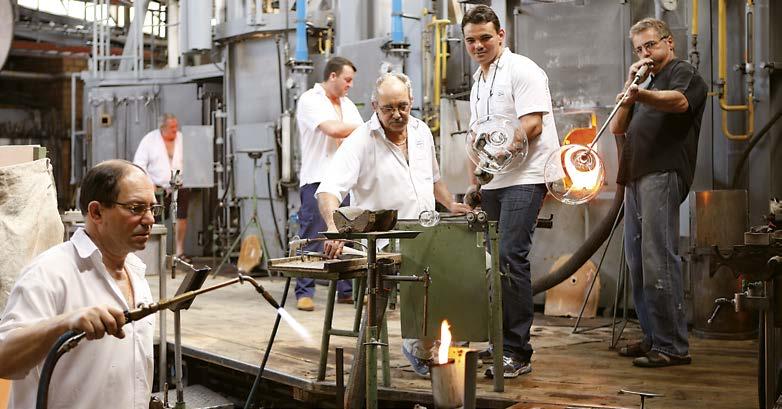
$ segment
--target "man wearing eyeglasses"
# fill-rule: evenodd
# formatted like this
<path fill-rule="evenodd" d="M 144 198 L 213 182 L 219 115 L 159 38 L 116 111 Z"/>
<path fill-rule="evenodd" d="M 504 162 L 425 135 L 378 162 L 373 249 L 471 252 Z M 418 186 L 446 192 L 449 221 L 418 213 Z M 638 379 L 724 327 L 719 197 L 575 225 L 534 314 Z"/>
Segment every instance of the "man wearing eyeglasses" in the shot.
<path fill-rule="evenodd" d="M 178 119 L 174 114 L 166 113 L 161 117 L 159 128 L 148 133 L 141 140 L 134 156 L 133 162 L 145 170 L 155 185 L 165 190 L 165 206 L 163 210 L 167 211 L 170 204 L 171 191 L 170 186 L 171 172 L 176 170 L 183 171 L 183 137 L 178 127 Z M 176 225 L 176 255 L 184 258 L 184 246 L 187 230 L 187 218 L 190 193 L 188 189 L 179 189 L 177 194 Z"/>
<path fill-rule="evenodd" d="M 410 115 L 413 100 L 410 80 L 404 73 L 384 73 L 376 82 L 371 98 L 374 114 L 371 119 L 356 129 L 337 151 L 325 176 L 316 193 L 321 214 L 329 231 L 336 231 L 333 214 L 349 191 L 352 196 L 352 205 L 369 210 L 396 209 L 400 219 L 417 219 L 422 211 L 435 209 L 435 201 L 440 203 L 453 213 L 463 213 L 469 210 L 467 206 L 455 201 L 440 176 L 433 138 L 431 132 L 425 123 Z M 406 340 L 407 349 L 402 349 L 417 374 L 424 376 L 428 374 L 429 345 L 423 345 L 417 340 Z M 338 241 L 326 241 L 324 250 L 329 257 L 337 257 L 342 253 L 343 243 Z M 411 355 L 414 348 L 419 356 Z"/>
<path fill-rule="evenodd" d="M 492 113 L 518 119 L 529 143 L 527 156 L 519 168 L 507 173 L 494 176 L 491 182 L 482 186 L 480 192 L 481 206 L 491 220 L 498 221 L 500 232 L 500 265 L 506 278 L 502 280 L 503 349 L 503 378 L 513 378 L 530 372 L 533 349 L 529 342 L 534 313 L 529 254 L 537 218 L 547 191 L 544 182 L 543 172 L 547 158 L 560 147 L 553 115 L 547 75 L 535 62 L 504 47 L 505 30 L 500 27 L 499 19 L 490 7 L 479 5 L 467 12 L 461 22 L 467 52 L 480 67 L 474 74 L 474 82 L 470 96 L 471 124 Z M 479 358 L 485 363 L 493 362 L 491 349 L 479 352 Z M 475 175 L 470 171 L 470 181 L 475 191 L 477 182 Z M 496 376 L 491 365 L 484 375 L 490 377 Z"/>
<path fill-rule="evenodd" d="M 610 125 L 613 134 L 626 136 L 616 182 L 625 186 L 625 222 L 624 247 L 632 285 L 634 302 L 644 336 L 642 340 L 629 343 L 618 351 L 621 356 L 635 357 L 632 364 L 642 367 L 656 367 L 690 364 L 681 262 L 678 256 L 679 208 L 692 184 L 696 162 L 700 125 L 706 102 L 707 86 L 695 67 L 675 57 L 673 37 L 667 25 L 658 19 L 646 18 L 631 27 L 629 36 L 638 59 L 630 68 L 626 85 L 627 93 Z M 644 65 L 650 80 L 645 86 L 631 85 Z"/>
<path fill-rule="evenodd" d="M 356 106 L 347 96 L 357 70 L 351 61 L 343 57 L 336 56 L 328 60 L 323 72 L 323 82 L 317 83 L 310 89 L 301 95 L 296 105 L 296 119 L 299 132 L 302 157 L 300 173 L 300 195 L 301 205 L 298 213 L 300 225 L 299 236 L 303 239 L 316 239 L 327 227 L 320 215 L 315 194 L 324 176 L 324 171 L 328 166 L 341 143 L 364 121 Z M 305 311 L 314 311 L 315 280 L 311 278 L 297 278 L 295 292 L 297 300 L 297 309 Z M 337 303 L 353 304 L 351 280 L 338 280 L 337 285 Z M 323 252 L 323 241 L 313 241 L 304 246 L 303 251 Z M 350 199 L 345 198 L 346 205 Z"/>
<path fill-rule="evenodd" d="M 154 302 L 145 277 L 145 264 L 131 252 L 145 249 L 155 217 L 163 207 L 155 203 L 154 186 L 141 168 L 125 160 L 110 160 L 97 165 L 86 174 L 81 185 L 80 205 L 86 226 L 77 230 L 69 241 L 53 247 L 36 257 L 19 275 L 0 322 L 0 377 L 13 380 L 9 409 L 24 409 L 36 407 L 36 391 L 45 356 L 59 336 L 70 330 L 84 332 L 89 342 L 83 342 L 60 359 L 49 388 L 49 408 L 104 408 L 108 407 L 145 409 L 149 406 L 153 369 L 153 353 L 154 315 L 126 325 L 123 311 Z"/>

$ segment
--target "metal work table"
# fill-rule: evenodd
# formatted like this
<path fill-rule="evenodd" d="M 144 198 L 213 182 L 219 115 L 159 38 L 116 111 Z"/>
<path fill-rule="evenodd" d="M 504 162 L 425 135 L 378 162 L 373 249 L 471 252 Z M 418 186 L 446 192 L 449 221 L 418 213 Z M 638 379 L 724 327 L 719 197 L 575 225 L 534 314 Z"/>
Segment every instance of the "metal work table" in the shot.
<path fill-rule="evenodd" d="M 362 341 L 361 332 L 365 334 L 363 342 L 366 349 L 357 348 L 356 352 L 360 359 L 354 359 L 348 386 L 348 398 L 360 395 L 354 392 L 362 388 L 357 387 L 357 382 L 361 382 L 361 376 L 356 374 L 361 361 L 360 357 L 361 352 L 365 352 L 366 365 L 364 374 L 366 379 L 365 400 L 367 409 L 377 409 L 377 364 L 376 347 L 383 344 L 379 339 L 379 328 L 378 315 L 382 318 L 385 308 L 383 304 L 380 315 L 377 306 L 378 289 L 382 287 L 382 280 L 391 278 L 379 276 L 378 272 L 376 244 L 378 239 L 410 239 L 418 236 L 419 231 L 391 231 L 383 232 L 351 233 L 323 232 L 324 236 L 329 239 L 336 239 L 367 240 L 367 279 L 368 303 L 366 319 L 362 321 L 362 327 L 359 331 L 359 346 Z M 359 406 L 354 403 L 348 402 L 348 407 Z"/>

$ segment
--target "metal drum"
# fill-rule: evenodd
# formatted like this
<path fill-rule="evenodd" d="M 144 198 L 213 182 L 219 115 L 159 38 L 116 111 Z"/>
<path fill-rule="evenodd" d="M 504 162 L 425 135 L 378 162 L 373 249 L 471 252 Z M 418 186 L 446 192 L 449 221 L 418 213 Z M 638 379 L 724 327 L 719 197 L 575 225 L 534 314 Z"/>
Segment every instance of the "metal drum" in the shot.
<path fill-rule="evenodd" d="M 741 291 L 741 282 L 728 268 L 719 268 L 711 278 L 709 274 L 711 264 L 717 262 L 712 255 L 714 245 L 725 251 L 736 245 L 743 244 L 743 236 L 748 224 L 748 199 L 746 190 L 714 190 L 697 192 L 691 195 L 690 200 L 691 241 L 690 276 L 693 298 L 693 334 L 699 337 L 717 339 L 748 339 L 756 337 L 758 328 L 757 313 L 745 311 L 738 313 L 730 309 L 720 312 L 711 324 L 706 323 L 714 308 L 714 300 L 720 297 L 733 298 L 733 294 Z"/>

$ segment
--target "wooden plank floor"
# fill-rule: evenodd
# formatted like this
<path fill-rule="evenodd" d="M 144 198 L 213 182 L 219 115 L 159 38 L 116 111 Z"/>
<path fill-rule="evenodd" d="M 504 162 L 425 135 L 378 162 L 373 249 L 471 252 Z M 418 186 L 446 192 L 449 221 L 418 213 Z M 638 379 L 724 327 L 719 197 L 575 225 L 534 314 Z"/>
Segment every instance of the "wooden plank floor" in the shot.
<path fill-rule="evenodd" d="M 585 408 L 638 408 L 640 400 L 636 396 L 618 394 L 620 388 L 660 393 L 666 396 L 648 401 L 648 409 L 729 409 L 756 408 L 757 341 L 715 341 L 690 337 L 693 364 L 688 366 L 653 369 L 634 368 L 630 361 L 609 350 L 610 328 L 571 335 L 572 320 L 539 317 L 533 328 L 532 344 L 535 349 L 532 373 L 506 381 L 505 393 L 493 393 L 491 380 L 478 375 L 479 406 L 505 407 L 513 405 L 517 409 L 578 407 Z M 182 343 L 187 347 L 258 367 L 277 313 L 248 285 L 233 285 L 199 297 L 189 310 L 182 312 Z M 289 297 L 289 313 L 310 331 L 310 340 L 301 339 L 288 325 L 281 325 L 267 366 L 268 370 L 288 374 L 304 392 L 333 393 L 334 377 L 334 346 L 344 347 L 347 373 L 355 345 L 355 338 L 332 337 L 326 383 L 316 383 L 320 338 L 327 287 L 317 286 L 315 312 L 303 312 L 295 309 L 292 281 Z M 431 402 L 430 380 L 416 377 L 400 353 L 400 327 L 398 310 L 388 313 L 392 379 L 392 387 L 380 390 L 380 398 L 415 402 Z M 333 323 L 336 328 L 349 329 L 353 321 L 353 306 L 337 304 Z M 284 278 L 264 278 L 261 282 L 279 301 L 283 297 Z M 180 274 L 175 280 L 168 279 L 168 294 L 172 295 L 184 275 Z M 148 277 L 154 295 L 158 295 L 158 276 Z M 168 313 L 169 341 L 173 340 L 173 315 Z M 625 335 L 631 337 L 639 334 L 638 329 L 630 326 Z M 585 320 L 582 325 L 589 327 L 605 320 Z M 205 287 L 225 279 L 219 277 L 214 280 L 208 278 Z M 472 344 L 478 349 L 486 344 Z"/>

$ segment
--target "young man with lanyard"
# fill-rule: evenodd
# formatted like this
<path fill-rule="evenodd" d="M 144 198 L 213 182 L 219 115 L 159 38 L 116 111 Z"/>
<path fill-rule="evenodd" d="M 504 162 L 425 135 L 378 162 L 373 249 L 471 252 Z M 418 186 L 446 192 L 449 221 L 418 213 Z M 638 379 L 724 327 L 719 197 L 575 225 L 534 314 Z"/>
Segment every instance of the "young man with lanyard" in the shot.
<path fill-rule="evenodd" d="M 560 147 L 554 121 L 547 77 L 544 71 L 528 58 L 514 53 L 504 46 L 505 32 L 500 26 L 499 19 L 490 7 L 479 5 L 467 12 L 461 23 L 467 52 L 480 67 L 476 72 L 470 97 L 471 123 L 489 114 L 499 114 L 519 119 L 529 142 L 527 158 L 519 168 L 506 174 L 495 175 L 492 181 L 481 188 L 481 206 L 491 220 L 499 221 L 500 237 L 500 265 L 505 275 L 502 282 L 504 378 L 513 378 L 531 371 L 531 358 L 533 350 L 529 342 L 534 311 L 533 306 L 529 254 L 538 214 L 546 194 L 543 173 L 545 163 L 550 154 Z M 491 358 L 491 352 L 487 350 L 478 355 L 487 364 Z M 495 375 L 491 366 L 486 373 L 489 378 Z M 471 182 L 474 186 L 477 182 L 471 171 Z"/>
<path fill-rule="evenodd" d="M 313 239 L 318 237 L 319 233 L 326 230 L 326 225 L 320 215 L 315 194 L 338 147 L 364 121 L 354 103 L 347 96 L 357 70 L 351 61 L 342 57 L 333 57 L 326 64 L 322 83 L 316 83 L 312 88 L 301 95 L 297 104 L 296 113 L 297 126 L 299 130 L 302 159 L 300 174 L 300 192 L 301 206 L 299 212 L 300 227 L 299 236 L 304 239 Z M 297 309 L 305 311 L 314 311 L 315 280 L 310 278 L 297 278 L 295 292 L 297 300 Z M 350 280 L 338 280 L 337 285 L 337 302 L 342 303 L 352 303 L 352 286 Z M 322 252 L 323 241 L 316 241 L 305 245 L 304 251 Z M 344 204 L 347 205 L 349 200 L 346 196 Z"/>
<path fill-rule="evenodd" d="M 675 57 L 673 37 L 667 25 L 658 19 L 646 18 L 631 27 L 630 36 L 638 61 L 631 65 L 625 87 L 629 87 L 628 94 L 610 125 L 612 133 L 626 136 L 616 183 L 625 186 L 625 221 L 624 240 L 626 259 L 629 268 L 634 302 L 644 336 L 641 340 L 619 349 L 619 355 L 635 357 L 633 364 L 642 367 L 655 367 L 690 364 L 681 262 L 677 254 L 679 233 L 679 206 L 686 196 L 693 181 L 701 121 L 705 106 L 708 87 L 694 66 Z M 644 65 L 651 80 L 644 88 L 632 84 L 636 75 Z"/>

